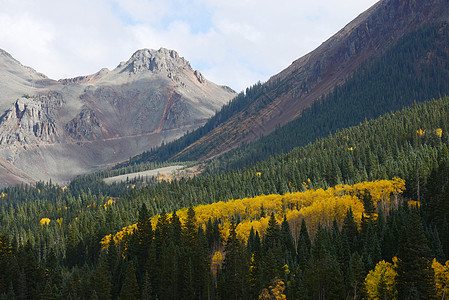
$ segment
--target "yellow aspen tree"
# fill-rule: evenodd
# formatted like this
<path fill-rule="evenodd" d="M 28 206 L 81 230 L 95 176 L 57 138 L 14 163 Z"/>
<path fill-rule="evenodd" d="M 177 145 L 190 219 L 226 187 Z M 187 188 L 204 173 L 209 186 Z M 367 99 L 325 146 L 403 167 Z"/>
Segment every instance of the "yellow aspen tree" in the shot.
<path fill-rule="evenodd" d="M 374 269 L 369 272 L 365 279 L 365 288 L 367 296 L 367 299 L 377 300 L 386 299 L 396 299 L 395 294 L 395 278 L 397 274 L 392 264 L 383 260 L 378 262 Z"/>
<path fill-rule="evenodd" d="M 436 287 L 437 295 L 436 295 L 438 299 L 449 299 L 449 261 L 446 261 L 445 265 L 440 264 L 436 259 L 433 259 L 432 266 L 434 270 L 435 274 L 435 283 Z"/>

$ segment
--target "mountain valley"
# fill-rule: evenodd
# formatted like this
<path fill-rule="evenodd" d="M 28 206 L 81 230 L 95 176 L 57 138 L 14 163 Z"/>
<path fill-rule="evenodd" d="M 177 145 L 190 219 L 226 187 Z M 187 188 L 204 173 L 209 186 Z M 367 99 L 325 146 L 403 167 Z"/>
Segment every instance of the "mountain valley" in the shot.
<path fill-rule="evenodd" d="M 227 87 L 218 86 L 206 80 L 200 72 L 192 69 L 187 61 L 172 50 L 162 49 L 157 51 L 144 49 L 136 52 L 128 61 L 120 63 L 118 67 L 111 71 L 104 69 L 92 75 L 57 81 L 51 80 L 14 60 L 9 54 L 2 52 L 0 66 L 5 66 L 2 72 L 5 80 L 1 83 L 8 86 L 0 101 L 0 106 L 6 111 L 0 119 L 0 157 L 29 176 L 25 183 L 43 180 L 52 180 L 56 183 L 66 183 L 77 175 L 88 173 L 124 160 L 145 150 L 170 141 L 200 126 L 222 106 L 235 96 L 235 92 Z M 4 186 L 11 175 L 2 173 L 0 185 Z"/>
<path fill-rule="evenodd" d="M 5 111 L 0 118 L 0 186 L 0 240 L 0 299 L 369 299 L 448 299 L 449 271 L 449 0 L 381 0 L 312 52 L 300 58 L 265 83 L 258 82 L 237 95 L 232 89 L 211 83 L 173 50 L 139 50 L 113 70 L 103 69 L 92 75 L 54 81 L 21 64 L 0 50 L 0 87 L 0 108 Z"/>

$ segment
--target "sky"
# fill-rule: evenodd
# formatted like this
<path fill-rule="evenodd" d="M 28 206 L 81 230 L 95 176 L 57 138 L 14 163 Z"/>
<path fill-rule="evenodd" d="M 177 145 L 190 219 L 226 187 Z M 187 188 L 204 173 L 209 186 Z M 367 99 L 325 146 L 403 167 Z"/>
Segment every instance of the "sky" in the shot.
<path fill-rule="evenodd" d="M 313 50 L 368 8 L 378 1 L 374 0 L 190 0 L 0 0 L 0 48 L 6 51 L 23 64 L 29 66 L 53 79 L 68 78 L 95 73 L 103 68 L 113 69 L 122 61 L 128 60 L 135 51 L 142 48 L 157 49 L 162 47 L 175 50 L 189 61 L 192 67 L 202 72 L 207 79 L 219 84 L 227 85 L 239 92 L 259 81 L 264 82 L 287 67 L 295 60 Z"/>

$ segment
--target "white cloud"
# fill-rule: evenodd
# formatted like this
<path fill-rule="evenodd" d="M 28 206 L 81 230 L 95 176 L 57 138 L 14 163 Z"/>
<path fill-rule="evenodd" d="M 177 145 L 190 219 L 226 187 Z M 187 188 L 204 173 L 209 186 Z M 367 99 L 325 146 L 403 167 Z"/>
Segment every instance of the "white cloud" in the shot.
<path fill-rule="evenodd" d="M 285 0 L 281 1 L 263 0 L 150 0 L 39 0 L 0 0 L 0 46 L 20 61 L 53 78 L 71 77 L 93 73 L 104 67 L 113 68 L 121 61 L 127 60 L 134 51 L 141 48 L 157 48 L 164 47 L 174 49 L 191 62 L 192 66 L 201 70 L 207 78 L 221 84 L 226 84 L 239 91 L 259 80 L 263 81 L 288 66 L 291 62 L 315 48 L 375 2 L 375 0 Z"/>

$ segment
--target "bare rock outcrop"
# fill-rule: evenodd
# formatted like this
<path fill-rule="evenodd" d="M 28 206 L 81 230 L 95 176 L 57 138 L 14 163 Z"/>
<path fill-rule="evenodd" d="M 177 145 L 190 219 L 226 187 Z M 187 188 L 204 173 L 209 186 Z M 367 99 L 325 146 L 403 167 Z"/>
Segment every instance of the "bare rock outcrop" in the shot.
<path fill-rule="evenodd" d="M 137 50 L 127 62 L 123 62 L 117 67 L 123 69 L 122 72 L 129 72 L 135 74 L 150 71 L 154 73 L 159 73 L 163 72 L 170 73 L 178 73 L 184 69 L 192 69 L 188 61 L 179 55 L 176 51 L 163 48 L 157 50 L 147 49 Z"/>
<path fill-rule="evenodd" d="M 95 140 L 101 137 L 102 129 L 100 122 L 96 116 L 94 112 L 86 108 L 84 108 L 77 116 L 65 125 L 65 130 L 68 135 L 72 138 L 76 140 Z"/>
<path fill-rule="evenodd" d="M 56 120 L 58 113 L 62 106 L 63 101 L 61 96 L 56 93 L 51 93 L 45 96 L 33 97 L 27 98 L 23 97 L 17 100 L 10 109 L 0 120 L 0 146 L 9 145 L 23 145 L 32 144 L 53 143 L 57 141 L 60 135 L 57 129 Z"/>

